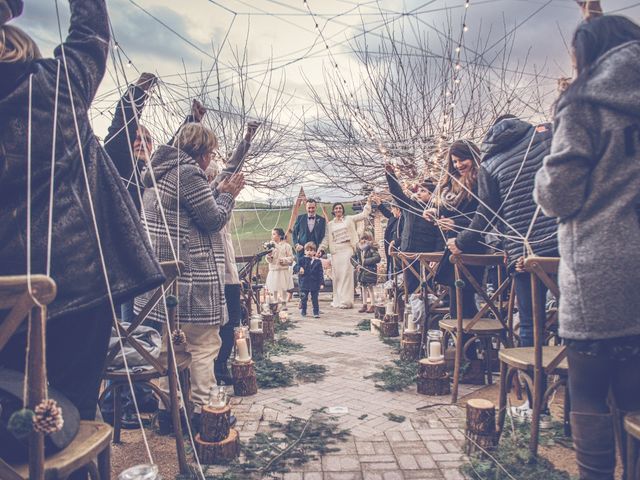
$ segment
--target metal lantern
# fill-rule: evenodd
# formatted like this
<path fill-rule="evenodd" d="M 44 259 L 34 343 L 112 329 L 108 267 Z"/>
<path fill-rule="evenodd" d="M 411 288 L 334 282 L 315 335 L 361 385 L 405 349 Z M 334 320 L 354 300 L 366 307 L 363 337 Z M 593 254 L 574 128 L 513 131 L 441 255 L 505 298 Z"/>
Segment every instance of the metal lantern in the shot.
<path fill-rule="evenodd" d="M 250 319 L 250 331 L 262 331 L 263 326 L 262 325 L 262 316 L 259 314 L 253 314 Z"/>
<path fill-rule="evenodd" d="M 428 330 L 427 334 L 426 351 L 428 359 L 434 361 L 438 361 L 444 359 L 443 350 L 443 335 L 442 331 L 438 330 Z"/>
<path fill-rule="evenodd" d="M 118 476 L 118 480 L 162 480 L 162 478 L 159 474 L 157 465 L 147 464 L 141 464 L 127 469 Z"/>
<path fill-rule="evenodd" d="M 228 401 L 228 395 L 226 391 L 223 386 L 215 386 L 211 387 L 209 397 L 208 406 L 214 408 L 223 408 L 227 405 Z"/>
<path fill-rule="evenodd" d="M 241 363 L 246 363 L 251 361 L 252 357 L 251 344 L 251 340 L 248 327 L 244 326 L 234 328 L 235 359 L 235 361 Z"/>
<path fill-rule="evenodd" d="M 411 306 L 408 302 L 405 307 L 404 316 L 404 332 L 417 332 L 419 329 L 419 325 L 416 319 L 413 314 Z"/>

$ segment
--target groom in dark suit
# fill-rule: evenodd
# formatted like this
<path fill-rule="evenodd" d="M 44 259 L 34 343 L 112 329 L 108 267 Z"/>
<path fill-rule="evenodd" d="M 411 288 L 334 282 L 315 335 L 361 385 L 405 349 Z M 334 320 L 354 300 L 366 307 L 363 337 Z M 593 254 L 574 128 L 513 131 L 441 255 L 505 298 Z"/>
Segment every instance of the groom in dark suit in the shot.
<path fill-rule="evenodd" d="M 316 214 L 317 205 L 315 200 L 309 198 L 306 202 L 306 213 L 297 217 L 292 233 L 292 239 L 298 261 L 304 257 L 304 245 L 308 242 L 314 242 L 318 249 L 324 237 L 326 229 L 326 220 L 322 217 Z"/>

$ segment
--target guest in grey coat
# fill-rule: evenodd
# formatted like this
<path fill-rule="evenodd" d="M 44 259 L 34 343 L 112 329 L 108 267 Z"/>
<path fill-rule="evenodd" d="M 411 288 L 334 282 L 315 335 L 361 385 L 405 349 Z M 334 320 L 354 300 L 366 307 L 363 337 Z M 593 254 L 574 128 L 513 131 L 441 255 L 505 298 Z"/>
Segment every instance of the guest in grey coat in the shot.
<path fill-rule="evenodd" d="M 244 176 L 235 174 L 219 183 L 214 191 L 204 175 L 218 143 L 214 133 L 199 123 L 186 123 L 179 131 L 171 145 L 161 145 L 152 156 L 149 169 L 145 172 L 142 179 L 145 189 L 143 198 L 144 222 L 150 236 L 155 253 L 160 261 L 180 260 L 185 264 L 178 278 L 178 321 L 181 329 L 186 335 L 187 347 L 192 356 L 191 373 L 192 393 L 196 414 L 207 403 L 211 387 L 215 385 L 213 365 L 221 344 L 219 329 L 226 319 L 227 312 L 224 292 L 225 258 L 223 242 L 220 233 L 229 220 L 236 196 L 244 186 Z M 165 305 L 161 302 L 151 312 L 148 318 L 166 323 Z M 149 294 L 135 298 L 135 311 L 139 312 L 149 298 Z M 166 380 L 160 387 L 169 391 Z M 162 424 L 169 417 L 163 412 Z"/>
<path fill-rule="evenodd" d="M 557 102 L 552 148 L 536 178 L 535 199 L 547 215 L 557 218 L 560 256 L 560 334 L 568 343 L 573 437 L 581 479 L 613 479 L 615 463 L 614 420 L 606 403 L 610 389 L 620 412 L 640 410 L 640 276 L 640 224 L 636 208 L 640 202 L 640 76 L 640 27 L 624 17 L 604 16 L 580 24 L 573 37 L 573 53 L 578 76 Z"/>

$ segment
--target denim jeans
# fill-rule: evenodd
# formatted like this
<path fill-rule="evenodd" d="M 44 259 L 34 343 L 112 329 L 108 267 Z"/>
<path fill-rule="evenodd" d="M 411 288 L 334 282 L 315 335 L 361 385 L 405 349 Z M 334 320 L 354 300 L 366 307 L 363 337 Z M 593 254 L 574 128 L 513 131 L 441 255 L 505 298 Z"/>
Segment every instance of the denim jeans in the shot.
<path fill-rule="evenodd" d="M 220 335 L 222 343 L 218 356 L 215 362 L 215 372 L 226 374 L 227 365 L 234 343 L 234 328 L 240 326 L 242 313 L 241 298 L 241 284 L 227 284 L 225 287 L 225 295 L 229 320 L 227 324 L 220 328 Z"/>
<path fill-rule="evenodd" d="M 301 290 L 301 313 L 306 315 L 307 310 L 307 306 L 309 295 L 311 299 L 314 315 L 319 315 L 319 291 L 315 290 L 313 291 L 305 290 Z"/>
<path fill-rule="evenodd" d="M 520 347 L 530 347 L 534 345 L 533 324 L 533 304 L 531 284 L 531 277 L 529 273 L 516 273 L 514 278 L 516 295 L 520 322 Z M 540 311 L 545 312 L 545 303 L 547 289 L 542 282 L 539 282 L 538 296 L 536 300 L 539 304 Z"/>

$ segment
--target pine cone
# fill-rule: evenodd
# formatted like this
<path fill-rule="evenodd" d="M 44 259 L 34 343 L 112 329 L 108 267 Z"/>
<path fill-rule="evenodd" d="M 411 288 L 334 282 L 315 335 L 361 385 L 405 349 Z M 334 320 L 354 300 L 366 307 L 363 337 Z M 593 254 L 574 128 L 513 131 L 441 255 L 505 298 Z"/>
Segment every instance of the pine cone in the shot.
<path fill-rule="evenodd" d="M 34 429 L 39 432 L 46 434 L 51 434 L 61 430 L 64 423 L 64 420 L 62 414 L 62 410 L 58 405 L 56 401 L 52 399 L 45 399 L 35 407 Z"/>
<path fill-rule="evenodd" d="M 172 341 L 174 345 L 181 345 L 185 343 L 186 343 L 186 335 L 182 330 L 178 329 L 177 329 L 172 332 Z"/>

